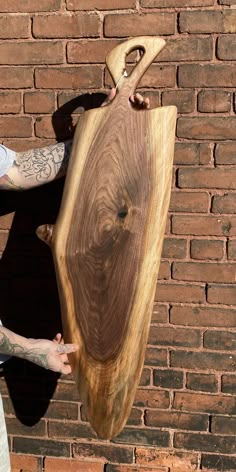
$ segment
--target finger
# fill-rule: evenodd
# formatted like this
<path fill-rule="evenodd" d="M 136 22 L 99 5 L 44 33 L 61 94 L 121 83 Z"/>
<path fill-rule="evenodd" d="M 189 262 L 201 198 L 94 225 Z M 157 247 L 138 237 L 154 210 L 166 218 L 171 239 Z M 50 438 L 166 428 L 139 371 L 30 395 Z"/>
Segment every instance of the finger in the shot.
<path fill-rule="evenodd" d="M 78 347 L 78 345 L 74 344 L 59 344 L 61 345 L 57 346 L 56 351 L 58 354 L 64 354 L 71 353 L 77 351 Z"/>
<path fill-rule="evenodd" d="M 131 103 L 135 103 L 135 99 L 134 95 L 131 95 L 129 99 Z"/>
<path fill-rule="evenodd" d="M 108 95 L 104 101 L 101 106 L 104 106 L 108 104 L 115 97 L 116 93 L 116 89 L 113 87 L 110 91 Z"/>
<path fill-rule="evenodd" d="M 61 369 L 61 373 L 67 375 L 71 373 L 72 371 L 71 366 L 69 365 L 64 364 Z"/>
<path fill-rule="evenodd" d="M 53 342 L 58 343 L 60 343 L 62 338 L 62 337 L 61 333 L 57 333 L 53 340 Z"/>
<path fill-rule="evenodd" d="M 144 105 L 147 109 L 150 108 L 150 99 L 149 98 L 145 98 L 143 102 L 143 107 Z"/>
<path fill-rule="evenodd" d="M 135 93 L 134 99 L 135 97 L 135 102 L 138 104 L 142 104 L 144 100 L 142 95 L 138 93 L 136 95 Z"/>

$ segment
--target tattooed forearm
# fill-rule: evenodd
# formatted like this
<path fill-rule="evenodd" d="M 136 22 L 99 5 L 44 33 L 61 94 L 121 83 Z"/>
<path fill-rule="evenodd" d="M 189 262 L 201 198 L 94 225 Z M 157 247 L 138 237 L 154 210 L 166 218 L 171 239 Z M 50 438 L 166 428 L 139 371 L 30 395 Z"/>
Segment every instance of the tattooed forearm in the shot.
<path fill-rule="evenodd" d="M 7 174 L 0 178 L 0 189 L 7 190 L 20 190 L 32 188 L 49 182 L 65 175 L 72 147 L 72 140 L 33 150 L 17 153 L 12 166 L 7 173 Z"/>
<path fill-rule="evenodd" d="M 13 342 L 9 338 L 5 333 L 1 332 L 0 335 L 0 352 L 7 355 L 19 357 L 28 360 L 41 366 L 48 370 L 49 367 L 47 358 L 47 354 L 37 352 L 40 351 L 36 348 L 27 349 L 26 347 L 21 344 Z"/>

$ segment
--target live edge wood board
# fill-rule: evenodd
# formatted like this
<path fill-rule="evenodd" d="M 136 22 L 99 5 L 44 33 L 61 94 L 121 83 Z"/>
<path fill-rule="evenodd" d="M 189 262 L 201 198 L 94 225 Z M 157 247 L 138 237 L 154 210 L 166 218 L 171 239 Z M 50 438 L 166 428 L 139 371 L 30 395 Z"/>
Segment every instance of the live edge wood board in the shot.
<path fill-rule="evenodd" d="M 149 329 L 170 195 L 176 118 L 176 106 L 170 106 L 146 110 L 133 109 L 128 99 L 135 91 L 142 76 L 166 42 L 157 37 L 138 37 L 127 41 L 113 49 L 106 59 L 107 66 L 117 87 L 116 97 L 111 103 L 103 107 L 85 112 L 81 117 L 77 126 L 59 215 L 54 226 L 45 225 L 38 229 L 38 235 L 50 245 L 53 253 L 59 291 L 65 343 L 78 343 L 79 351 L 69 356 L 75 379 L 90 422 L 99 437 L 108 439 L 117 435 L 123 428 L 129 416 L 142 370 Z M 126 56 L 133 50 L 141 50 L 143 55 L 128 77 L 124 76 Z"/>

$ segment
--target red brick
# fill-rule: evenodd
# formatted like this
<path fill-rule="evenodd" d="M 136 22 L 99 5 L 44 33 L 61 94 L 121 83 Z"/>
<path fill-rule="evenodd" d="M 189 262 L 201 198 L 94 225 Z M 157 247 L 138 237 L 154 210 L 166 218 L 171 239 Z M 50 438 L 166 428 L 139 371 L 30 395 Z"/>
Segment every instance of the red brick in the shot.
<path fill-rule="evenodd" d="M 151 323 L 167 323 L 168 321 L 169 314 L 167 305 L 162 305 L 155 303 L 153 309 Z"/>
<path fill-rule="evenodd" d="M 197 239 L 191 241 L 190 250 L 190 254 L 192 259 L 204 260 L 205 259 L 216 260 L 220 260 L 223 258 L 224 254 L 224 242 L 220 240 Z"/>
<path fill-rule="evenodd" d="M 165 391 L 161 391 L 154 389 L 138 389 L 136 393 L 134 404 L 139 407 L 155 408 L 162 409 L 168 409 L 170 402 L 169 392 Z"/>
<path fill-rule="evenodd" d="M 0 82 L 0 88 L 14 89 L 23 88 L 28 88 L 33 86 L 33 68 L 29 67 L 1 67 Z"/>
<path fill-rule="evenodd" d="M 227 249 L 228 255 L 228 259 L 231 260 L 236 260 L 236 240 L 232 240 L 228 241 Z"/>
<path fill-rule="evenodd" d="M 75 459 L 61 459 L 46 457 L 45 460 L 44 464 L 44 468 L 45 472 L 55 472 L 55 470 L 58 472 L 79 472 L 80 470 L 84 472 L 103 472 L 103 468 L 104 468 L 102 463 L 94 462 L 79 461 Z"/>
<path fill-rule="evenodd" d="M 0 134 L 4 137 L 31 137 L 32 135 L 32 121 L 30 117 L 26 117 L 22 116 L 18 117 L 3 116 L 5 117 L 0 117 Z"/>
<path fill-rule="evenodd" d="M 209 303 L 219 304 L 225 304 L 227 305 L 236 304 L 236 294 L 234 289 L 234 285 L 208 285 L 207 299 Z"/>
<path fill-rule="evenodd" d="M 231 354 L 227 354 L 215 352 L 208 352 L 186 351 L 171 351 L 171 361 L 170 363 L 171 367 L 195 370 L 199 371 L 199 367 L 203 371 L 215 370 L 219 372 L 226 371 L 230 372 L 230 371 L 234 372 L 236 363 L 236 355 Z M 193 404 L 190 411 L 194 411 L 195 408 Z M 196 411 L 201 411 L 199 404 Z M 235 413 L 236 411 L 236 398 L 235 400 Z M 186 409 L 184 405 L 182 409 Z M 213 399 L 214 402 L 214 396 Z"/>
<path fill-rule="evenodd" d="M 170 322 L 174 324 L 188 326 L 216 327 L 222 327 L 235 328 L 236 310 L 232 309 L 216 308 L 205 306 L 172 306 L 170 313 Z M 217 286 L 216 290 L 221 286 Z M 233 289 L 233 285 L 231 288 Z"/>
<path fill-rule="evenodd" d="M 186 387 L 191 390 L 206 392 L 212 392 L 214 393 L 218 391 L 218 383 L 217 376 L 213 374 L 202 374 L 190 372 L 188 372 L 186 378 Z"/>
<path fill-rule="evenodd" d="M 183 168 L 179 170 L 178 177 L 178 186 L 181 188 L 216 188 L 223 189 L 221 188 L 231 189 L 235 189 L 236 172 L 236 168 L 225 168 L 221 167 L 213 168 L 202 168 Z"/>
<path fill-rule="evenodd" d="M 198 64 L 185 64 L 179 66 L 179 87 L 235 87 L 236 83 L 236 65 L 232 64 L 206 64 L 202 65 Z"/>
<path fill-rule="evenodd" d="M 18 12 L 16 13 L 24 12 L 28 13 L 32 12 L 47 11 L 57 11 L 60 9 L 61 5 L 61 0 L 41 0 L 40 3 L 36 0 L 21 0 L 20 2 L 17 0 L 1 0 L 1 13 L 6 12 Z"/>
<path fill-rule="evenodd" d="M 229 454 L 236 450 L 236 443 L 235 436 L 230 437 L 229 435 L 227 438 L 227 442 L 225 436 L 222 436 L 210 434 L 206 435 L 207 434 L 200 434 L 176 433 L 174 437 L 174 447 L 195 450 L 213 452 L 217 452 Z"/>
<path fill-rule="evenodd" d="M 176 106 L 179 113 L 190 113 L 194 111 L 194 108 L 195 96 L 193 91 L 178 90 L 176 91 L 171 91 L 163 92 L 162 95 L 162 104 L 163 106 L 174 105 Z"/>
<path fill-rule="evenodd" d="M 187 247 L 187 243 L 185 239 L 182 239 L 170 237 L 171 238 L 165 238 L 164 240 L 162 252 L 162 257 L 167 258 L 174 258 L 181 259 L 186 257 Z"/>
<path fill-rule="evenodd" d="M 19 113 L 21 109 L 21 94 L 18 92 L 9 92 L 5 91 L 7 92 L 0 92 L 0 113 L 6 114 L 11 113 Z"/>
<path fill-rule="evenodd" d="M 30 35 L 30 17 L 28 16 L 22 16 L 14 15 L 8 16 L 4 15 L 6 16 L 0 16 L 0 39 L 7 39 L 28 38 Z"/>
<path fill-rule="evenodd" d="M 51 113 L 54 111 L 55 107 L 55 97 L 54 93 L 50 91 L 39 92 L 35 91 L 37 92 L 25 92 L 24 97 L 24 109 L 26 113 Z"/>
<path fill-rule="evenodd" d="M 229 112 L 231 108 L 231 95 L 229 92 L 216 90 L 205 90 L 198 93 L 198 109 L 200 112 L 207 113 L 212 113 Z"/>
<path fill-rule="evenodd" d="M 54 144 L 58 141 L 51 139 L 52 140 L 43 139 L 39 139 L 35 138 L 29 139 L 23 140 L 25 139 L 17 139 L 11 138 L 13 139 L 8 138 L 10 139 L 5 139 L 3 140 L 3 144 L 11 149 L 15 150 L 17 152 L 27 151 L 27 150 L 39 148 L 48 146 L 49 145 Z"/>
<path fill-rule="evenodd" d="M 179 23 L 181 32 L 196 33 L 232 33 L 236 32 L 236 12 L 227 10 L 225 11 L 197 11 L 180 12 L 180 19 Z"/>
<path fill-rule="evenodd" d="M 24 41 L 19 43 L 14 42 L 8 42 L 0 43 L 0 64 L 40 64 L 44 63 L 51 64 L 58 64 L 62 63 L 64 59 L 64 55 L 63 46 L 61 42 L 49 41 L 42 41 L 38 42 L 36 41 L 32 41 L 28 42 Z"/>
<path fill-rule="evenodd" d="M 71 136 L 71 130 L 68 129 L 76 123 L 71 121 L 71 118 L 67 117 L 63 119 L 59 115 L 56 119 L 52 120 L 51 114 L 50 116 L 37 117 L 35 125 L 35 133 L 37 137 L 46 138 L 56 138 L 59 134 L 61 139 L 69 139 Z"/>
<path fill-rule="evenodd" d="M 40 472 L 42 466 L 41 462 L 42 458 L 33 457 L 33 456 L 10 453 L 11 468 L 14 470 L 21 472 Z"/>
<path fill-rule="evenodd" d="M 236 132 L 236 116 L 222 117 L 214 117 L 210 116 L 206 117 L 204 116 L 192 117 L 188 117 L 179 117 L 177 124 L 177 136 L 183 138 L 202 139 L 215 140 L 234 139 Z M 235 73 L 236 76 L 236 70 Z"/>
<path fill-rule="evenodd" d="M 161 261 L 158 274 L 158 280 L 166 280 L 170 279 L 171 275 L 171 270 L 170 263 L 167 261 Z"/>
<path fill-rule="evenodd" d="M 209 193 L 205 192 L 194 192 L 176 191 L 171 192 L 171 197 L 169 210 L 175 212 L 189 212 L 204 213 L 208 213 L 210 204 L 210 197 Z M 184 169 L 180 170 L 180 175 L 184 173 Z"/>
<path fill-rule="evenodd" d="M 69 63 L 104 63 L 107 55 L 110 51 L 120 43 L 120 41 L 107 39 L 109 40 L 98 40 L 94 41 L 90 40 L 84 40 L 69 42 L 67 46 L 67 54 Z"/>
<path fill-rule="evenodd" d="M 106 472 L 168 472 L 167 469 L 162 467 L 158 468 L 142 467 L 134 465 L 130 466 L 122 465 L 124 466 L 120 465 L 107 464 L 106 467 Z"/>
<path fill-rule="evenodd" d="M 212 212 L 214 213 L 218 213 L 229 214 L 236 213 L 236 194 L 234 193 L 228 193 L 230 194 L 225 194 L 221 196 L 216 194 L 213 198 L 212 207 Z"/>
<path fill-rule="evenodd" d="M 173 262 L 173 272 L 172 276 L 174 280 L 182 280 L 204 282 L 213 282 L 230 283 L 234 283 L 236 278 L 236 264 L 219 263 L 215 262 L 210 263 L 206 262 Z"/>
<path fill-rule="evenodd" d="M 176 75 L 175 66 L 164 65 L 162 66 L 152 65 L 146 72 L 138 85 L 140 89 L 140 87 L 151 87 L 155 88 L 164 87 L 171 87 L 175 86 L 176 80 Z M 106 70 L 105 79 L 105 86 L 114 86 L 110 76 Z M 128 72 L 130 67 L 127 67 Z"/>
<path fill-rule="evenodd" d="M 145 417 L 145 424 L 150 427 L 156 427 L 186 430 L 199 431 L 207 431 L 208 425 L 208 415 L 203 415 L 191 414 L 169 411 L 157 411 L 147 410 Z"/>
<path fill-rule="evenodd" d="M 180 284 L 168 283 L 158 283 L 157 285 L 155 299 L 156 301 L 176 303 L 186 303 L 190 302 L 195 303 L 203 303 L 205 299 L 205 293 L 203 285 Z"/>
<path fill-rule="evenodd" d="M 40 15 L 33 17 L 33 31 L 34 37 L 45 38 L 62 38 L 71 37 L 75 38 L 80 37 L 97 37 L 99 34 L 99 26 L 100 28 L 99 18 L 97 14 L 83 15 L 72 15 L 66 14 L 60 15 L 59 14 L 55 15 L 47 16 L 47 21 L 45 21 L 45 15 Z"/>
<path fill-rule="evenodd" d="M 169 449 L 165 451 L 161 450 L 158 448 L 150 448 L 146 449 L 137 447 L 135 451 L 136 460 L 137 464 L 151 466 L 159 466 L 170 467 L 174 471 L 178 468 L 178 472 L 181 470 L 184 472 L 191 472 L 198 469 L 198 455 L 195 453 L 191 453 L 186 452 L 176 451 Z"/>
<path fill-rule="evenodd" d="M 211 60 L 213 55 L 213 42 L 211 37 L 190 37 L 182 37 L 175 39 L 169 39 L 165 46 L 162 50 L 158 55 L 156 59 L 158 61 L 171 61 L 169 62 L 178 61 L 202 61 Z"/>
<path fill-rule="evenodd" d="M 201 340 L 200 331 L 188 329 L 187 332 L 185 328 L 182 329 L 173 327 L 168 327 L 152 326 L 150 330 L 149 338 L 148 340 L 148 344 L 155 345 L 177 346 L 186 347 L 199 347 L 201 344 Z"/>
<path fill-rule="evenodd" d="M 210 162 L 211 158 L 211 146 L 207 143 L 178 143 L 178 141 L 175 145 L 175 150 L 174 163 L 181 165 L 202 164 L 206 164 Z"/>
<path fill-rule="evenodd" d="M 66 0 L 68 10 L 92 10 L 96 9 L 101 10 L 112 10 L 131 8 L 135 8 L 136 4 L 135 0 L 109 0 L 109 4 L 106 0 Z"/>
<path fill-rule="evenodd" d="M 227 165 L 236 164 L 236 143 L 234 142 L 228 142 L 224 143 L 221 143 L 216 145 L 215 156 L 215 160 L 217 165 L 224 164 L 222 165 Z"/>
<path fill-rule="evenodd" d="M 194 215 L 184 216 L 179 215 L 177 216 L 173 216 L 172 221 L 172 234 L 178 234 L 182 235 L 184 234 L 188 235 L 190 234 L 196 236 L 232 236 L 236 235 L 236 218 L 233 216 L 229 217 L 215 216 L 211 215 L 203 216 L 198 216 Z"/>
<path fill-rule="evenodd" d="M 104 23 L 104 35 L 107 37 L 118 37 L 137 36 L 138 31 L 138 36 L 147 35 L 167 35 L 175 33 L 175 13 L 169 13 L 159 12 L 157 13 L 148 13 L 140 15 L 135 13 L 136 14 L 120 14 L 118 15 L 114 14 L 105 16 Z"/>
<path fill-rule="evenodd" d="M 59 67 L 49 68 L 37 68 L 35 72 L 36 88 L 54 88 L 75 89 L 83 87 L 90 88 L 98 88 L 102 86 L 102 69 L 98 66 L 85 66 L 81 67 L 65 67 L 57 68 Z"/>
<path fill-rule="evenodd" d="M 206 349 L 221 350 L 225 350 L 234 351 L 236 346 L 236 333 L 234 332 L 222 331 L 213 331 L 207 330 L 204 334 L 203 345 Z"/>
<path fill-rule="evenodd" d="M 145 359 L 145 365 L 149 366 L 153 366 L 166 367 L 167 365 L 167 355 L 168 353 L 166 349 L 162 349 L 148 346 L 146 350 Z"/>
<path fill-rule="evenodd" d="M 199 393 L 180 392 L 176 392 L 174 396 L 174 408 L 181 410 L 190 411 L 211 413 L 222 414 L 222 413 L 229 414 L 235 414 L 236 406 L 236 398 L 229 396 L 220 394 L 218 395 Z"/>
<path fill-rule="evenodd" d="M 151 383 L 152 370 L 148 368 L 143 368 L 142 374 L 139 382 L 139 386 L 149 386 Z"/>

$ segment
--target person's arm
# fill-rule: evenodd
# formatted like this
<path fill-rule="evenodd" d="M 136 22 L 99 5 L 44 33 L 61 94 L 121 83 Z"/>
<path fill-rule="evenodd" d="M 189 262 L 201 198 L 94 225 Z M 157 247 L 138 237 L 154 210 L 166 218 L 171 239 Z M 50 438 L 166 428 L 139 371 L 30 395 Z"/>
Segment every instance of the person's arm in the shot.
<path fill-rule="evenodd" d="M 74 352 L 79 348 L 76 344 L 64 344 L 60 333 L 57 334 L 53 341 L 42 339 L 32 339 L 21 336 L 1 326 L 0 327 L 0 354 L 15 356 L 32 362 L 47 369 L 64 374 L 68 374 L 71 373 L 71 368 L 69 364 L 67 354 Z"/>
<path fill-rule="evenodd" d="M 14 159 L 12 164 L 8 171 L 0 178 L 0 190 L 23 190 L 35 187 L 52 181 L 65 175 L 71 151 L 72 144 L 72 140 L 55 144 L 46 147 L 23 152 L 15 153 Z"/>

